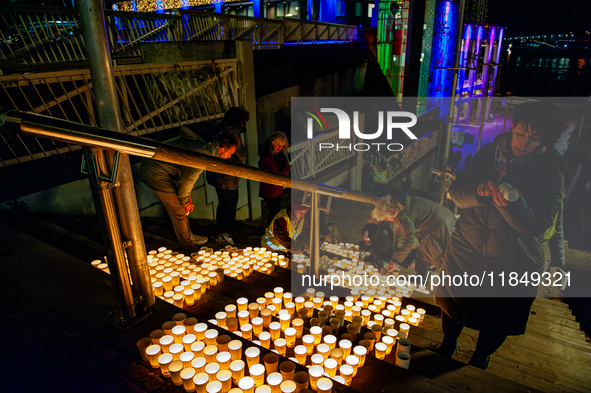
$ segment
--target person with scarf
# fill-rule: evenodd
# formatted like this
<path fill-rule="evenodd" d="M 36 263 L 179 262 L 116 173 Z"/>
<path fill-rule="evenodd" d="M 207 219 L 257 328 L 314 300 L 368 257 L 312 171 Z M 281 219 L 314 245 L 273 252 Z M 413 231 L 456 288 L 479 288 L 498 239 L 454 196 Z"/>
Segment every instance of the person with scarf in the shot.
<path fill-rule="evenodd" d="M 507 336 L 525 334 L 530 309 L 539 288 L 531 280 L 513 280 L 509 286 L 509 277 L 531 277 L 532 273 L 542 273 L 544 266 L 544 245 L 553 234 L 560 209 L 563 184 L 559 154 L 552 145 L 560 135 L 561 129 L 556 119 L 556 106 L 545 102 L 531 102 L 516 107 L 511 131 L 497 136 L 493 142 L 483 146 L 458 176 L 449 189 L 450 198 L 462 210 L 443 261 L 442 275 L 478 277 L 481 282 L 445 282 L 435 288 L 435 298 L 441 309 L 442 327 L 444 338 L 438 353 L 451 357 L 455 351 L 458 338 L 464 326 L 480 331 L 475 350 L 469 364 L 484 369 L 488 367 L 490 357 L 503 343 Z M 510 202 L 503 191 L 507 184 L 516 190 L 516 200 Z M 504 287 L 501 282 L 503 274 L 505 278 Z"/>

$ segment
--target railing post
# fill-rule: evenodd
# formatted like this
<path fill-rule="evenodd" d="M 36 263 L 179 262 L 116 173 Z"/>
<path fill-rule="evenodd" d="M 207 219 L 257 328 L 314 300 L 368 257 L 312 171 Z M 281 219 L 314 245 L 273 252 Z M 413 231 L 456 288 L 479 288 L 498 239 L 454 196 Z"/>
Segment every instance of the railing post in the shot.
<path fill-rule="evenodd" d="M 315 277 L 319 277 L 320 244 L 319 211 L 319 195 L 315 192 L 311 192 L 311 206 L 310 213 L 311 211 L 310 233 L 310 250 L 311 272 Z"/>
<path fill-rule="evenodd" d="M 109 47 L 107 39 L 105 23 L 101 0 L 82 0 L 80 4 L 80 13 L 84 37 L 96 101 L 99 122 L 102 128 L 120 132 L 123 130 L 117 97 Z M 120 186 L 113 189 L 116 211 L 110 216 L 114 220 L 118 219 L 113 214 L 118 214 L 121 234 L 125 240 L 131 242 L 127 250 L 128 262 L 136 292 L 143 299 L 143 306 L 150 307 L 155 303 L 147 261 L 147 255 L 145 247 L 128 154 L 120 154 L 119 161 L 119 180 Z M 114 155 L 112 151 L 107 151 L 108 165 L 113 166 Z M 126 321 L 122 327 L 128 327 L 137 322 L 137 321 Z M 130 279 L 120 275 L 119 280 Z M 145 312 L 141 317 L 149 315 Z"/>

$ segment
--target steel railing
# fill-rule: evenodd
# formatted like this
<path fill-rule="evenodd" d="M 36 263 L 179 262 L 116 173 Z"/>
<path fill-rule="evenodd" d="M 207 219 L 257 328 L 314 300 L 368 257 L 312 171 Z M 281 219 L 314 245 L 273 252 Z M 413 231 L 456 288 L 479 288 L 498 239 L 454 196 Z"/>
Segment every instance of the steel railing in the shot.
<path fill-rule="evenodd" d="M 143 135 L 192 123 L 219 118 L 230 107 L 238 105 L 237 59 L 180 63 L 176 64 L 150 64 L 113 67 L 125 134 Z M 16 109 L 73 121 L 91 126 L 98 124 L 95 113 L 96 107 L 89 69 L 8 76 L 0 76 L 0 100 L 3 109 Z M 0 135 L 0 165 L 4 166 L 76 150 L 79 146 L 48 140 L 40 140 L 33 137 L 10 136 Z"/>
<path fill-rule="evenodd" d="M 120 62 L 141 60 L 140 44 L 148 42 L 238 40 L 251 41 L 255 48 L 274 47 L 290 44 L 355 41 L 357 37 L 357 27 L 351 26 L 287 18 L 273 19 L 257 18 L 180 9 L 164 13 L 147 13 L 112 11 L 105 11 L 105 16 L 109 43 L 113 60 Z M 31 7 L 7 5 L 0 8 L 0 69 L 22 65 L 35 66 L 47 64 L 83 62 L 87 60 L 79 15 L 75 8 L 55 7 Z"/>
<path fill-rule="evenodd" d="M 358 153 L 352 149 L 324 149 L 320 150 L 318 147 L 320 143 L 332 143 L 334 147 L 340 144 L 339 135 L 339 131 L 337 130 L 326 134 L 319 135 L 311 139 L 295 143 L 290 147 L 291 165 L 291 171 L 294 177 L 305 179 L 312 177 L 330 167 L 355 156 Z M 355 137 L 349 142 L 353 145 L 357 142 Z"/>

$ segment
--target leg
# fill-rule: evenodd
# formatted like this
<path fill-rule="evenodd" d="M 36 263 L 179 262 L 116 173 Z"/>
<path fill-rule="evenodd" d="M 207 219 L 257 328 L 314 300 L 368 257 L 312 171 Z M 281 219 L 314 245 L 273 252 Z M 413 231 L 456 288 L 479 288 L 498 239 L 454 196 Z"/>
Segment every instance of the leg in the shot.
<path fill-rule="evenodd" d="M 504 342 L 507 336 L 499 333 L 493 330 L 482 330 L 479 334 L 475 351 L 474 351 L 473 355 L 468 364 L 486 370 L 490 361 L 490 357 Z"/>
<path fill-rule="evenodd" d="M 172 222 L 173 228 L 179 243 L 184 246 L 192 246 L 191 234 L 189 226 L 189 221 L 184 208 L 181 204 L 176 194 L 172 193 L 167 193 L 156 191 L 155 192 L 167 211 Z"/>
<path fill-rule="evenodd" d="M 464 326 L 458 321 L 453 320 L 451 317 L 442 310 L 441 315 L 442 330 L 444 335 L 443 341 L 438 351 L 440 354 L 451 358 L 455 352 L 457 344 L 457 340 L 462 331 Z"/>
<path fill-rule="evenodd" d="M 282 196 L 280 194 L 279 196 L 273 197 L 268 197 L 264 198 L 265 203 L 269 211 L 269 213 L 267 221 L 267 226 L 271 224 L 272 221 L 275 216 L 281 209 Z"/>
<path fill-rule="evenodd" d="M 223 234 L 229 232 L 234 227 L 239 194 L 239 190 L 229 190 L 216 188 L 216 192 L 218 197 L 218 205 L 216 211 L 216 227 L 219 233 Z"/>

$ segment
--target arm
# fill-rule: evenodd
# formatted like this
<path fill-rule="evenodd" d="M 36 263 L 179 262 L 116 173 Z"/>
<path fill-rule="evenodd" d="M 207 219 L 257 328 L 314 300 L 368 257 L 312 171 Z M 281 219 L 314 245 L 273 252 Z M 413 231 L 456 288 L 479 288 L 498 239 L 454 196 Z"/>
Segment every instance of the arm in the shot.
<path fill-rule="evenodd" d="M 496 203 L 492 204 L 500 213 L 510 226 L 519 232 L 527 236 L 534 237 L 541 236 L 553 225 L 559 211 L 562 200 L 562 181 L 560 172 L 555 173 L 549 173 L 545 175 L 544 195 L 537 196 L 537 198 L 531 197 L 526 200 L 522 194 L 517 201 L 509 203 L 505 206 L 500 206 Z"/>
<path fill-rule="evenodd" d="M 414 226 L 404 214 L 401 211 L 396 218 L 396 229 L 400 230 L 403 237 L 402 245 L 398 248 L 396 250 L 392 256 L 392 260 L 398 263 L 402 262 L 410 252 L 413 249 L 418 245 L 418 241 L 416 237 L 415 230 Z"/>
<path fill-rule="evenodd" d="M 203 169 L 194 168 L 190 167 L 182 167 L 181 172 L 181 176 L 178 182 L 177 195 L 182 205 L 184 206 L 190 203 L 191 192 L 196 182 L 200 175 L 203 171 Z"/>
<path fill-rule="evenodd" d="M 477 195 L 477 189 L 479 185 L 493 179 L 495 174 L 494 171 L 494 147 L 491 142 L 482 147 L 480 151 L 476 154 L 467 166 L 458 174 L 457 178 L 451 185 L 448 191 L 453 202 L 461 209 L 465 209 L 483 205 L 492 202 L 490 198 Z"/>

